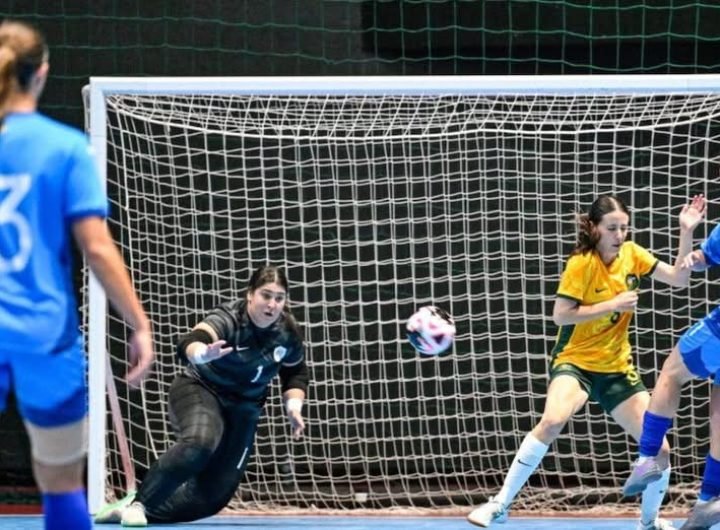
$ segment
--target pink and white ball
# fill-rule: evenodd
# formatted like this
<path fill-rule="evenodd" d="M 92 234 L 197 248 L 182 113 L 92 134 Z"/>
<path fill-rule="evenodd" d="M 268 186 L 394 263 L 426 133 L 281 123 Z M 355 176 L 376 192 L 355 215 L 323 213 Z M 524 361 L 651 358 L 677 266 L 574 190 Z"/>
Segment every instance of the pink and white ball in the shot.
<path fill-rule="evenodd" d="M 417 310 L 408 320 L 406 326 L 408 340 L 420 355 L 436 356 L 444 352 L 452 345 L 456 332 L 454 320 L 448 312 L 435 306 L 424 306 Z"/>

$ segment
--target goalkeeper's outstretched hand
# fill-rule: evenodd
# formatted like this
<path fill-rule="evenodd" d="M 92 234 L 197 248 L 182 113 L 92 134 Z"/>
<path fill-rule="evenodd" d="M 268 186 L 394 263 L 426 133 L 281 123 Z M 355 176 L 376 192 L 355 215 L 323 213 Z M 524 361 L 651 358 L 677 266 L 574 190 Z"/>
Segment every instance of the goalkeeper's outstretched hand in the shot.
<path fill-rule="evenodd" d="M 194 364 L 205 364 L 220 358 L 221 358 L 235 350 L 232 346 L 228 346 L 225 340 L 218 340 L 209 344 L 194 343 L 194 347 L 193 354 L 188 356 L 188 359 Z"/>

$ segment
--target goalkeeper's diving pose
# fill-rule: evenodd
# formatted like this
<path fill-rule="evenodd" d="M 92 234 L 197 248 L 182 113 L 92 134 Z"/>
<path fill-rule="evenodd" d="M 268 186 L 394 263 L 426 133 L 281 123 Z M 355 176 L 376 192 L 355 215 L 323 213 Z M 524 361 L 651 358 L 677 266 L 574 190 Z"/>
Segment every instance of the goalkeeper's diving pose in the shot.
<path fill-rule="evenodd" d="M 624 494 L 631 495 L 641 492 L 661 477 L 667 464 L 666 460 L 660 457 L 659 447 L 666 433 L 671 427 L 679 406 L 682 386 L 694 378 L 713 379 L 710 402 L 710 449 L 707 455 L 698 500 L 682 530 L 705 530 L 720 522 L 720 307 L 717 307 L 705 317 L 689 328 L 681 337 L 664 363 L 651 397 L 650 403 L 644 417 L 642 433 L 639 444 L 640 455 L 623 489 Z M 703 270 L 720 264 L 720 225 L 717 225 L 700 247 L 685 258 L 684 266 L 693 270 Z"/>
<path fill-rule="evenodd" d="M 173 382 L 169 391 L 169 417 L 176 435 L 176 443 L 152 465 L 136 494 L 106 507 L 96 515 L 96 523 L 122 522 L 124 526 L 144 526 L 148 524 L 187 522 L 214 515 L 226 506 L 236 492 L 250 458 L 257 427 L 272 380 L 279 374 L 285 408 L 294 437 L 299 438 L 305 429 L 301 411 L 308 383 L 308 373 L 301 334 L 287 304 L 288 282 L 283 270 L 272 266 L 263 266 L 253 272 L 243 299 L 218 306 L 177 343 L 177 353 L 188 364 Z"/>
<path fill-rule="evenodd" d="M 689 283 L 690 270 L 682 267 L 682 258 L 691 251 L 693 230 L 704 216 L 705 198 L 697 195 L 679 214 L 680 229 L 679 248 L 674 267 L 659 260 L 647 250 L 634 242 L 626 240 L 629 227 L 629 210 L 618 197 L 606 195 L 596 199 L 587 212 L 578 216 L 578 238 L 561 277 L 553 312 L 553 320 L 560 327 L 550 366 L 550 380 L 542 418 L 520 445 L 500 492 L 468 515 L 468 521 L 480 527 L 489 527 L 493 521 L 502 522 L 507 516 L 507 510 L 518 492 L 540 463 L 550 445 L 561 432 L 571 417 L 591 399 L 599 403 L 628 434 L 638 440 L 642 426 L 642 417 L 651 399 L 633 363 L 627 329 L 638 301 L 639 280 L 647 276 L 670 285 L 683 286 Z M 647 489 L 642 499 L 641 517 L 636 528 L 643 530 L 671 530 L 673 525 L 657 516 L 669 479 L 669 466 L 659 480 Z M 666 459 L 670 447 L 665 439 L 662 443 L 662 454 Z"/>

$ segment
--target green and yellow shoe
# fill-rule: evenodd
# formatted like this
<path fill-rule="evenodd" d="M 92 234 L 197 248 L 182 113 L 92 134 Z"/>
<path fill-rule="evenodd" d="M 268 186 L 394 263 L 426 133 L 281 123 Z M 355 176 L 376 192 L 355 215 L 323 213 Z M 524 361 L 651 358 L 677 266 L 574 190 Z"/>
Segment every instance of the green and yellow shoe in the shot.
<path fill-rule="evenodd" d="M 131 504 L 132 504 L 137 493 L 134 491 L 117 501 L 106 505 L 97 512 L 94 517 L 94 524 L 116 524 L 121 523 L 123 510 Z"/>

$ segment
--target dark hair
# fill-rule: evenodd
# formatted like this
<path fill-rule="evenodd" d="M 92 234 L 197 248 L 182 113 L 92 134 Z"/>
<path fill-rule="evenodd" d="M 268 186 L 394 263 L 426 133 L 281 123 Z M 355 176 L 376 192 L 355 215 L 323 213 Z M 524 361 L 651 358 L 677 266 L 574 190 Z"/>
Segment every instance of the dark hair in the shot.
<path fill-rule="evenodd" d="M 30 85 L 30 81 L 37 70 L 48 58 L 48 50 L 45 39 L 40 31 L 28 23 L 12 20 L 5 20 L 0 25 L 0 108 L 2 108 L 14 90 L 27 91 Z"/>
<path fill-rule="evenodd" d="M 600 238 L 600 236 L 597 230 L 597 226 L 606 214 L 619 210 L 630 216 L 630 212 L 624 202 L 619 198 L 613 195 L 604 195 L 597 198 L 590 206 L 587 212 L 576 214 L 576 219 L 578 226 L 578 231 L 576 245 L 570 255 L 581 254 L 594 250 Z"/>
<path fill-rule="evenodd" d="M 282 269 L 275 266 L 268 265 L 264 265 L 254 270 L 248 282 L 246 297 L 250 296 L 256 290 L 267 284 L 276 282 L 284 288 L 287 294 L 289 291 L 289 285 L 286 274 Z M 283 310 L 286 325 L 300 337 L 302 338 L 302 332 L 290 309 L 290 303 L 286 300 Z"/>
<path fill-rule="evenodd" d="M 258 289 L 267 284 L 276 282 L 282 286 L 287 294 L 289 291 L 289 284 L 284 271 L 276 266 L 264 265 L 254 270 L 248 282 L 246 296 L 248 296 Z M 286 300 L 283 311 L 288 314 L 290 314 L 289 304 Z"/>
<path fill-rule="evenodd" d="M 251 293 L 266 284 L 276 282 L 282 286 L 287 293 L 289 291 L 289 287 L 287 278 L 283 270 L 277 267 L 269 265 L 264 265 L 254 270 L 248 282 L 248 293 Z"/>

